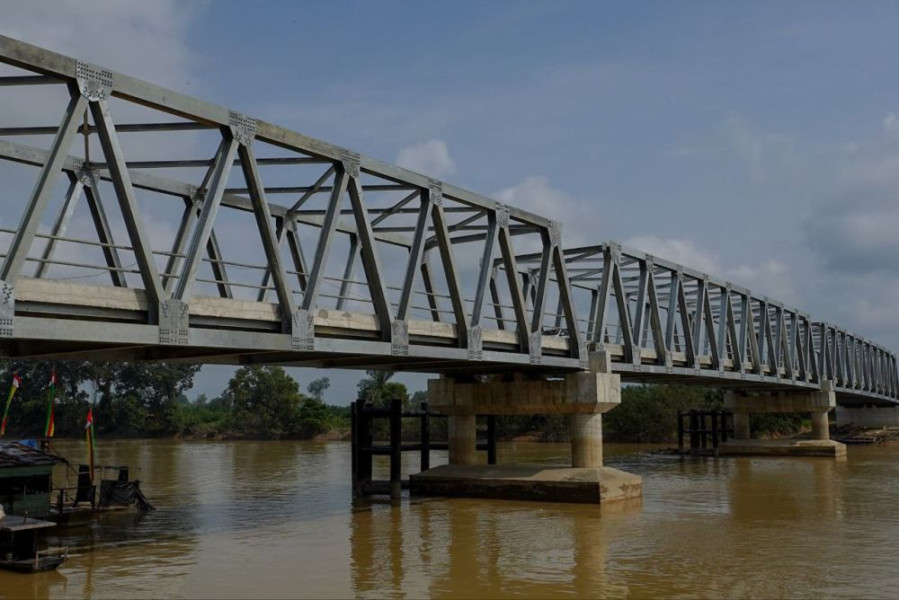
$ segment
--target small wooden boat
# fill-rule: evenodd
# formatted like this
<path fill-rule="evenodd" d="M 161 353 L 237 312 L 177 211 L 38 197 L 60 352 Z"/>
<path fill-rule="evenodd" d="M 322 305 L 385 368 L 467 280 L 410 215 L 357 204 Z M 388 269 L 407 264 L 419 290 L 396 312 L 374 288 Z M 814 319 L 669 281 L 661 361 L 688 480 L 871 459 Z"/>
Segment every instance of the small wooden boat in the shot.
<path fill-rule="evenodd" d="M 67 559 L 63 556 L 52 555 L 50 556 L 37 556 L 31 559 L 9 560 L 0 560 L 0 568 L 21 573 L 33 573 L 43 571 L 55 570 Z"/>
<path fill-rule="evenodd" d="M 30 518 L 26 516 L 6 515 L 0 522 L 0 568 L 23 573 L 30 573 L 57 569 L 67 558 L 65 550 L 54 550 L 50 551 L 38 549 L 38 533 L 57 524 L 51 522 Z"/>
<path fill-rule="evenodd" d="M 95 467 L 100 473 L 100 488 L 92 482 L 89 465 L 79 465 L 77 486 L 70 488 L 58 488 L 56 502 L 50 507 L 48 519 L 55 522 L 62 527 L 71 527 L 87 525 L 103 513 L 138 510 L 145 513 L 155 509 L 141 490 L 139 480 L 129 480 L 129 468 L 124 466 L 107 466 Z M 111 471 L 113 476 L 107 476 Z"/>

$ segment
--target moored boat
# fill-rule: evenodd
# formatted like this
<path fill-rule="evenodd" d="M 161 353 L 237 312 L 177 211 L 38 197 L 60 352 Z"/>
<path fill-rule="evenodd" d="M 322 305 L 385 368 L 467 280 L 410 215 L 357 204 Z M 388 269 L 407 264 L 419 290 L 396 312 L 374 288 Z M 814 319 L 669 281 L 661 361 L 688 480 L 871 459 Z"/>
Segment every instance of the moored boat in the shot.
<path fill-rule="evenodd" d="M 25 516 L 10 515 L 0 518 L 0 568 L 23 573 L 30 573 L 57 569 L 67 558 L 65 550 L 39 550 L 39 533 L 56 526 L 53 522 L 35 519 Z"/>

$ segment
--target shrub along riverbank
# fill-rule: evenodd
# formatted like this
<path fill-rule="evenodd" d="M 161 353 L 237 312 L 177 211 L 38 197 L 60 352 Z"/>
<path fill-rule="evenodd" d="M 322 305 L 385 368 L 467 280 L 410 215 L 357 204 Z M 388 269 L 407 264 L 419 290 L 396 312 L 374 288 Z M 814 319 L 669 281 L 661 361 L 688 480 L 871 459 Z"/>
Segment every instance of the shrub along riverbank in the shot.
<path fill-rule="evenodd" d="M 299 383 L 278 366 L 251 366 L 238 369 L 219 396 L 211 399 L 203 395 L 190 402 L 183 392 L 190 389 L 200 366 L 182 364 L 6 361 L 1 375 L 7 394 L 13 373 L 18 373 L 23 382 L 11 404 L 7 437 L 39 437 L 44 433 L 49 402 L 47 385 L 54 370 L 58 381 L 55 405 L 56 435 L 60 437 L 81 436 L 89 405 L 93 408 L 98 435 L 109 437 L 172 437 L 202 439 L 341 439 L 349 432 L 349 407 L 331 405 L 324 401 L 331 382 L 325 377 L 309 381 L 304 394 Z M 721 408 L 723 395 L 719 390 L 680 386 L 633 385 L 623 387 L 621 405 L 603 416 L 604 438 L 610 442 L 667 443 L 676 442 L 678 410 Z M 568 441 L 567 423 L 563 415 L 498 416 L 497 433 L 501 440 L 524 436 L 543 441 Z M 407 408 L 417 407 L 427 396 L 422 390 L 410 396 L 405 384 L 391 381 L 392 372 L 368 371 L 359 384 L 358 396 L 382 407 L 399 398 Z M 782 436 L 797 433 L 803 426 L 802 415 L 762 415 L 751 420 L 756 435 Z M 446 440 L 446 419 L 433 419 L 432 440 Z M 418 420 L 409 418 L 404 425 L 404 438 L 418 439 Z M 386 421 L 378 422 L 377 436 L 386 436 Z"/>

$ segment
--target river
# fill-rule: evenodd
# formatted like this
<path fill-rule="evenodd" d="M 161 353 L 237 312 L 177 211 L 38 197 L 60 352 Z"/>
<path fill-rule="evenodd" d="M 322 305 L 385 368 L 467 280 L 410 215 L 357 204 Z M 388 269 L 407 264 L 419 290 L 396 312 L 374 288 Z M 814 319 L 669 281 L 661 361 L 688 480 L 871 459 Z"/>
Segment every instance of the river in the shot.
<path fill-rule="evenodd" d="M 899 584 L 899 444 L 849 448 L 848 460 L 785 458 L 680 458 L 633 446 L 606 446 L 606 464 L 643 476 L 643 501 L 597 506 L 461 499 L 403 499 L 402 503 L 352 501 L 349 488 L 350 454 L 347 443 L 104 441 L 98 450 L 103 464 L 128 464 L 158 510 L 149 514 L 108 517 L 88 528 L 73 529 L 48 541 L 69 547 L 73 555 L 58 572 L 30 575 L 0 572 L 0 597 L 104 598 L 435 597 L 446 598 L 495 597 L 895 597 Z M 499 444 L 499 461 L 566 462 L 569 453 L 566 444 Z M 83 443 L 60 441 L 56 450 L 75 459 L 84 454 Z M 417 471 L 416 459 L 410 455 L 409 466 Z"/>

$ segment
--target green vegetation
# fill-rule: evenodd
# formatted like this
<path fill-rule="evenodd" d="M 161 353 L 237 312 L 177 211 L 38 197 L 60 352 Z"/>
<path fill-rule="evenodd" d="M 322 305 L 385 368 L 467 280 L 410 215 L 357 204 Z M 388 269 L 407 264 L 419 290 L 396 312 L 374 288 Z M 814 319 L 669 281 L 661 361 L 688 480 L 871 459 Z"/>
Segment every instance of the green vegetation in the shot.
<path fill-rule="evenodd" d="M 675 385 L 629 385 L 622 387 L 622 403 L 613 410 L 603 415 L 604 439 L 611 442 L 640 443 L 673 443 L 677 441 L 677 411 L 694 409 L 709 410 L 723 407 L 723 391 L 715 389 Z M 497 417 L 497 434 L 501 439 L 528 436 L 544 441 L 565 441 L 569 439 L 565 415 L 527 415 Z M 752 417 L 751 424 L 753 435 L 759 437 L 782 437 L 798 434 L 804 425 L 802 415 L 759 414 Z"/>
<path fill-rule="evenodd" d="M 24 379 L 11 411 L 7 437 L 38 437 L 43 433 L 47 408 L 46 391 L 52 369 L 57 371 L 56 436 L 81 436 L 88 407 L 92 402 L 99 435 L 122 437 L 178 437 L 232 439 L 309 439 L 325 433 L 345 437 L 350 425 L 349 407 L 328 405 L 324 399 L 331 382 L 325 377 L 308 382 L 306 394 L 301 393 L 299 384 L 279 366 L 246 366 L 237 370 L 219 397 L 209 399 L 203 394 L 191 403 L 183 393 L 190 389 L 200 366 L 170 363 L 119 363 L 7 361 L 0 372 L 0 380 L 8 385 L 16 372 Z M 609 442 L 668 443 L 676 441 L 678 410 L 721 408 L 723 395 L 720 390 L 682 386 L 634 385 L 622 387 L 622 405 L 604 415 L 604 436 Z M 544 441 L 566 441 L 569 433 L 564 415 L 498 416 L 497 433 L 502 440 L 526 435 Z M 369 370 L 358 384 L 359 397 L 377 406 L 388 406 L 398 398 L 406 411 L 420 406 L 427 393 L 418 390 L 411 398 L 405 385 L 391 380 L 393 372 Z M 799 432 L 803 426 L 802 415 L 758 415 L 751 420 L 754 436 L 787 436 Z M 405 439 L 419 439 L 419 419 L 405 419 L 403 430 Z M 446 439 L 446 419 L 432 419 L 432 440 Z M 387 439 L 388 420 L 375 420 L 375 437 Z"/>
<path fill-rule="evenodd" d="M 722 408 L 723 402 L 723 394 L 720 390 L 674 385 L 636 385 L 624 387 L 622 391 L 622 401 L 620 406 L 604 415 L 604 436 L 610 441 L 620 441 L 645 443 L 677 442 L 677 412 L 681 410 Z"/>
<path fill-rule="evenodd" d="M 330 384 L 327 378 L 316 379 L 308 385 L 309 395 L 301 395 L 298 383 L 280 367 L 248 366 L 237 370 L 220 397 L 209 400 L 204 394 L 190 403 L 184 394 L 192 385 L 198 365 L 159 363 L 112 363 L 8 361 L 0 372 L 0 381 L 11 382 L 13 373 L 19 373 L 23 380 L 11 410 L 7 437 L 40 437 L 43 433 L 47 410 L 47 386 L 53 368 L 57 371 L 58 388 L 55 409 L 56 435 L 60 437 L 81 436 L 88 407 L 93 402 L 98 434 L 116 437 L 154 437 L 167 436 L 238 439 L 307 439 L 335 430 L 346 431 L 349 427 L 349 408 L 326 405 L 324 395 Z"/>

